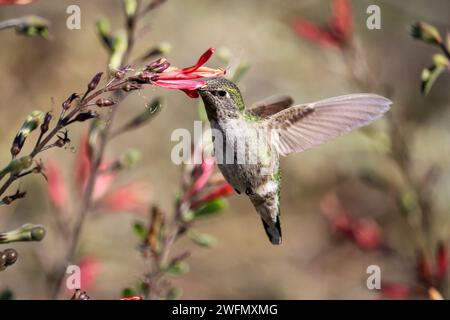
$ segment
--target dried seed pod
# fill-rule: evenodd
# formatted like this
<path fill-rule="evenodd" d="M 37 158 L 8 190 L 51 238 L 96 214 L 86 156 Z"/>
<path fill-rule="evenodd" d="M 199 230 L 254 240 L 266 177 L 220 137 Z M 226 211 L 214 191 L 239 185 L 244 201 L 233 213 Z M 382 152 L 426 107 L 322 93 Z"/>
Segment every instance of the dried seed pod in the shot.
<path fill-rule="evenodd" d="M 78 114 L 70 123 L 75 122 L 81 122 L 94 118 L 98 118 L 98 116 L 99 116 L 97 112 L 90 110 L 89 111 L 83 112 Z"/>
<path fill-rule="evenodd" d="M 65 111 L 66 110 L 69 108 L 71 104 L 75 99 L 79 97 L 78 94 L 74 93 L 73 93 L 62 103 L 62 107 Z"/>
<path fill-rule="evenodd" d="M 3 254 L 5 258 L 5 266 L 9 266 L 14 264 L 17 260 L 18 259 L 18 255 L 17 251 L 11 248 L 4 250 Z"/>
<path fill-rule="evenodd" d="M 128 92 L 135 90 L 138 90 L 142 88 L 142 85 L 138 83 L 132 82 L 128 82 L 130 83 L 126 83 L 122 88 L 123 91 Z"/>
<path fill-rule="evenodd" d="M 110 99 L 101 98 L 96 101 L 96 105 L 100 107 L 107 107 L 111 106 L 115 104 L 115 102 L 111 99 Z"/>
<path fill-rule="evenodd" d="M 94 76 L 88 85 L 88 92 L 92 91 L 93 90 L 97 87 L 100 81 L 103 74 L 103 72 L 99 72 Z"/>
<path fill-rule="evenodd" d="M 51 112 L 47 112 L 44 117 L 44 120 L 40 127 L 42 134 L 43 134 L 48 131 L 49 127 L 49 124 L 52 118 L 52 116 Z"/>

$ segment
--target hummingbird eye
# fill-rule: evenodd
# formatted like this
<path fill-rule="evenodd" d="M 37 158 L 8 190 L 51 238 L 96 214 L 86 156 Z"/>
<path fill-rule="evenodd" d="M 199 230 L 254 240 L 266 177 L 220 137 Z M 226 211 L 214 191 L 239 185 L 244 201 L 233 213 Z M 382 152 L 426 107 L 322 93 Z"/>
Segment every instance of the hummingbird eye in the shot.
<path fill-rule="evenodd" d="M 221 97 L 225 97 L 227 96 L 227 92 L 223 90 L 218 90 L 214 92 L 214 95 Z"/>

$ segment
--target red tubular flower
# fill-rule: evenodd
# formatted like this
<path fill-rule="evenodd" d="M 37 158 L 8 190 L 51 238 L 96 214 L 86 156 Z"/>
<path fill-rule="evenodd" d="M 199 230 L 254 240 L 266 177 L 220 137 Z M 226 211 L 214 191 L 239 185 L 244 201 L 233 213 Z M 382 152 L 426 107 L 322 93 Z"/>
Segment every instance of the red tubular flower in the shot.
<path fill-rule="evenodd" d="M 332 7 L 333 15 L 329 22 L 326 26 L 319 26 L 310 21 L 302 19 L 296 19 L 291 22 L 292 29 L 301 37 L 309 40 L 323 46 L 328 47 L 341 48 L 346 45 L 351 36 L 353 29 L 351 6 L 349 0 L 333 0 Z"/>
<path fill-rule="evenodd" d="M 208 202 L 216 199 L 220 197 L 226 197 L 231 195 L 235 192 L 232 186 L 227 183 L 228 182 L 223 182 L 223 183 L 216 187 L 209 193 L 205 196 L 200 199 L 201 200 L 194 201 L 191 205 L 192 208 L 196 208 Z"/>
<path fill-rule="evenodd" d="M 190 190 L 190 195 L 192 195 L 200 191 L 206 184 L 212 173 L 214 169 L 215 162 L 214 158 L 207 158 L 202 160 L 200 175 L 197 177 Z"/>
<path fill-rule="evenodd" d="M 209 48 L 199 59 L 195 65 L 183 69 L 179 69 L 175 67 L 170 67 L 152 77 L 151 84 L 161 87 L 171 89 L 178 89 L 182 90 L 191 97 L 198 97 L 196 90 L 204 85 L 205 81 L 195 81 L 192 79 L 199 79 L 209 77 L 223 76 L 225 73 L 225 69 L 215 69 L 203 66 L 211 57 L 215 50 L 214 48 Z"/>
<path fill-rule="evenodd" d="M 61 169 L 56 163 L 51 162 L 46 165 L 46 174 L 48 181 L 48 195 L 50 200 L 52 204 L 56 209 L 60 211 L 67 205 L 69 198 L 67 189 L 63 179 Z"/>

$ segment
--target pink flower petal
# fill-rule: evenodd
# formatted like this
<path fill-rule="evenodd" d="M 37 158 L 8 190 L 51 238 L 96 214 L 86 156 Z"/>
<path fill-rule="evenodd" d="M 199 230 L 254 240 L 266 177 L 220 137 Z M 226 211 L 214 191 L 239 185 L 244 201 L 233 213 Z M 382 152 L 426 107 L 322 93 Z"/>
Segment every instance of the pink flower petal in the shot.
<path fill-rule="evenodd" d="M 203 159 L 201 166 L 201 172 L 200 176 L 196 179 L 191 188 L 190 194 L 192 195 L 200 191 L 206 184 L 212 173 L 214 169 L 215 162 L 214 158 L 205 158 L 207 159 Z"/>
<path fill-rule="evenodd" d="M 127 212 L 141 214 L 145 214 L 148 210 L 149 201 L 147 193 L 145 192 L 146 186 L 141 183 L 132 183 L 118 188 L 108 193 L 102 202 L 102 207 L 112 212 Z"/>
<path fill-rule="evenodd" d="M 69 194 L 63 179 L 61 168 L 59 166 L 56 162 L 47 162 L 45 169 L 46 175 L 48 179 L 48 195 L 51 202 L 54 207 L 59 211 L 63 210 L 67 206 L 69 198 Z"/>
<path fill-rule="evenodd" d="M 85 191 L 88 180 L 91 173 L 91 161 L 89 151 L 87 134 L 81 138 L 79 148 L 78 157 L 75 166 L 75 176 L 78 187 L 81 195 Z M 93 195 L 93 201 L 97 200 L 104 195 L 111 185 L 116 176 L 113 172 L 102 173 L 101 171 L 107 170 L 111 163 L 110 161 L 105 161 L 100 164 L 99 171 L 94 188 Z"/>
<path fill-rule="evenodd" d="M 81 273 L 81 288 L 79 289 L 87 290 L 93 285 L 97 278 L 100 273 L 101 268 L 101 264 L 99 260 L 95 257 L 87 256 L 82 259 L 79 264 L 80 269 Z"/>

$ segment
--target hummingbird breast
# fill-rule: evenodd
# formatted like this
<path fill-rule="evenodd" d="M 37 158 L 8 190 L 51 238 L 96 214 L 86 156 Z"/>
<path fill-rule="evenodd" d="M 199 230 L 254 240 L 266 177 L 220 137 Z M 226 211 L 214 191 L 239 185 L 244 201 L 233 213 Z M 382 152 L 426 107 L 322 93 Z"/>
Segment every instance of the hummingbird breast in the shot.
<path fill-rule="evenodd" d="M 264 131 L 259 129 L 256 123 L 249 122 L 241 118 L 236 119 L 228 119 L 220 121 L 211 121 L 211 127 L 213 132 L 213 136 L 215 155 L 218 166 L 225 178 L 234 188 L 240 192 L 245 192 L 248 196 L 258 193 L 262 186 L 269 186 L 268 182 L 272 180 L 273 175 L 278 171 L 279 163 L 278 154 L 272 150 Z"/>

